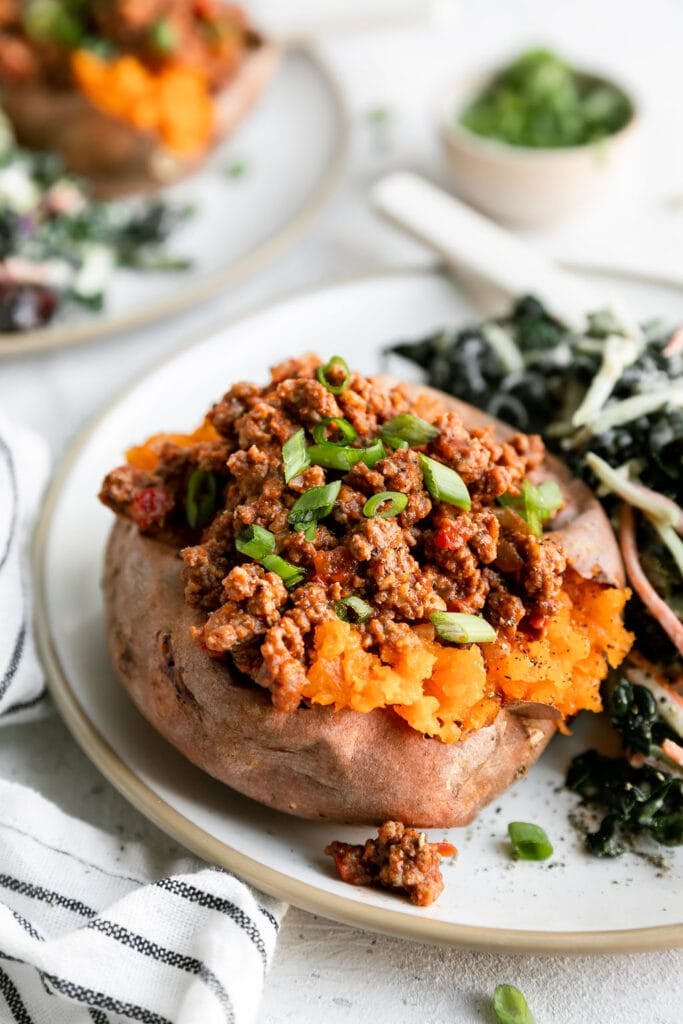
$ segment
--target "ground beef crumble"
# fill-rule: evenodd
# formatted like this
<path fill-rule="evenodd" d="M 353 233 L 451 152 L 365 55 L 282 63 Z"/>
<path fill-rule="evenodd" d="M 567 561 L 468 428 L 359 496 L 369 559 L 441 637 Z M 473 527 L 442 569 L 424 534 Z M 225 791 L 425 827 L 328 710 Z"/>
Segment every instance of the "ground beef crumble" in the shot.
<path fill-rule="evenodd" d="M 425 833 L 395 821 L 387 821 L 379 828 L 377 839 L 369 839 L 362 845 L 334 841 L 325 848 L 325 853 L 333 857 L 340 878 L 347 883 L 360 886 L 375 886 L 404 892 L 413 904 L 420 906 L 430 906 L 443 891 L 444 883 L 440 868 L 441 856 L 453 856 L 457 851 L 450 843 L 428 843 Z"/>
<path fill-rule="evenodd" d="M 496 502 L 503 493 L 518 494 L 522 483 L 544 458 L 540 438 L 517 435 L 501 444 L 489 428 L 467 429 L 458 415 L 433 398 L 415 401 L 407 385 L 388 386 L 353 372 L 348 389 L 335 396 L 315 378 L 320 360 L 307 355 L 274 368 L 269 385 L 236 384 L 211 408 L 201 440 L 181 442 L 163 435 L 150 443 L 144 468 L 129 463 L 110 472 L 99 496 L 117 515 L 133 521 L 143 533 L 181 549 L 187 602 L 207 614 L 205 623 L 194 630 L 195 641 L 212 657 L 229 657 L 257 683 L 271 691 L 274 705 L 285 712 L 299 707 L 311 656 L 314 626 L 334 615 L 334 602 L 353 594 L 372 606 L 372 617 L 359 627 L 363 648 L 377 653 L 388 636 L 400 634 L 439 610 L 482 614 L 505 639 L 520 631 L 535 637 L 556 610 L 567 562 L 552 536 L 536 537 L 517 513 Z M 310 430 L 328 417 L 346 418 L 358 433 L 357 445 L 369 446 L 389 418 L 408 411 L 427 419 L 439 429 L 438 437 L 422 447 L 391 450 L 371 468 L 359 462 L 347 474 L 312 465 L 285 484 L 282 445 L 302 427 L 310 444 Z M 234 539 L 247 527 L 257 525 L 275 535 L 275 553 L 303 571 L 302 582 L 288 590 L 280 577 L 237 552 Z M 291 529 L 286 516 L 304 490 L 340 479 L 340 492 L 330 515 L 318 522 L 312 538 Z M 473 501 L 469 512 L 432 498 L 424 486 L 419 451 L 459 472 Z M 209 520 L 193 529 L 188 524 L 188 485 L 196 472 L 212 478 L 216 501 Z M 386 490 L 404 493 L 409 501 L 395 518 L 366 518 L 362 510 L 369 496 Z"/>

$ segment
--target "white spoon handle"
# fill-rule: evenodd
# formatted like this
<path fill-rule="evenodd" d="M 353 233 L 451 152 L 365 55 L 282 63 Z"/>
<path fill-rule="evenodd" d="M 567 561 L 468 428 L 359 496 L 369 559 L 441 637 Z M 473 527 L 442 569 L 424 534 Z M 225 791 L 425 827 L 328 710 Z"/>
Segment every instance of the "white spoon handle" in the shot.
<path fill-rule="evenodd" d="M 345 33 L 362 32 L 402 26 L 428 25 L 438 18 L 445 19 L 449 9 L 453 12 L 453 0 L 446 4 L 443 0 L 373 0 L 372 4 L 365 0 L 308 0 L 297 0 L 297 3 L 275 3 L 263 4 L 263 12 L 257 6 L 256 14 L 263 29 L 273 40 L 282 45 L 304 42 Z"/>
<path fill-rule="evenodd" d="M 529 245 L 444 191 L 415 174 L 401 172 L 388 175 L 374 185 L 371 195 L 374 206 L 383 214 L 433 249 L 451 265 L 473 273 L 512 297 L 531 293 L 540 299 L 552 313 L 575 327 L 584 326 L 586 312 L 604 307 L 606 300 L 591 288 L 559 269 Z"/>

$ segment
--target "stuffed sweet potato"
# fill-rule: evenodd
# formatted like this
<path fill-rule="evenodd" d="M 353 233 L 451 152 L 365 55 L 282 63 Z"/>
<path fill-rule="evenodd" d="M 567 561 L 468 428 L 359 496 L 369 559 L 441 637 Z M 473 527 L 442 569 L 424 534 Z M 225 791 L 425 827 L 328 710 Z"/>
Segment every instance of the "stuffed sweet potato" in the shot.
<path fill-rule="evenodd" d="M 390 818 L 421 827 L 463 825 L 535 761 L 559 725 L 582 709 L 600 710 L 599 681 L 624 657 L 631 641 L 620 620 L 626 596 L 616 542 L 598 503 L 539 443 L 438 392 L 351 373 L 340 358 L 324 366 L 310 356 L 275 368 L 270 385 L 235 384 L 193 435 L 160 435 L 128 453 L 128 463 L 107 475 L 100 497 L 119 515 L 107 552 L 104 588 L 111 656 L 120 679 L 145 717 L 188 758 L 235 789 L 269 806 L 303 817 L 378 823 Z"/>
<path fill-rule="evenodd" d="M 100 196 L 149 190 L 173 182 L 195 169 L 217 143 L 227 137 L 257 102 L 272 77 L 278 62 L 278 51 L 251 28 L 240 8 L 219 0 L 155 0 L 149 4 L 133 0 L 115 0 L 73 8 L 43 0 L 30 0 L 26 3 L 9 3 L 0 15 L 0 84 L 2 105 L 11 122 L 19 143 L 30 148 L 58 152 L 71 171 L 87 177 Z"/>

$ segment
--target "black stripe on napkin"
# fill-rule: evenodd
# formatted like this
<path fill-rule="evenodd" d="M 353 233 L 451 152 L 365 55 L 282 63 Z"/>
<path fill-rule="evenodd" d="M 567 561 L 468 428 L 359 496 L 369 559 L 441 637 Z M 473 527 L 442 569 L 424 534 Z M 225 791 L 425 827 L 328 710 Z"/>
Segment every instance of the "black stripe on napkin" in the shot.
<path fill-rule="evenodd" d="M 195 957 L 191 957 L 160 945 L 137 933 L 131 931 L 119 924 L 103 918 L 98 918 L 88 924 L 88 928 L 97 931 L 131 949 L 135 952 L 161 963 L 187 972 L 199 976 L 219 1001 L 229 1024 L 235 1020 L 233 1007 L 228 994 L 221 982 L 207 966 Z"/>
<path fill-rule="evenodd" d="M 96 911 L 78 900 L 67 897 L 55 892 L 5 874 L 0 874 L 0 886 L 20 894 L 52 905 L 57 904 L 84 917 L 92 918 L 96 916 Z"/>
<path fill-rule="evenodd" d="M 15 642 L 14 648 L 5 674 L 0 682 L 0 699 L 4 696 L 19 666 L 26 638 L 26 624 L 24 620 L 19 630 Z"/>
<path fill-rule="evenodd" d="M 36 706 L 46 699 L 47 692 L 44 688 L 36 697 L 26 701 L 16 703 L 2 712 L 3 719 L 13 714 L 17 714 L 23 711 L 28 710 Z"/>
<path fill-rule="evenodd" d="M 167 878 L 155 883 L 158 887 L 199 905 L 225 914 L 233 920 L 248 936 L 259 952 L 265 969 L 268 963 L 266 946 L 259 930 L 256 925 L 246 913 L 230 901 L 219 897 L 177 879 Z"/>
<path fill-rule="evenodd" d="M 22 1000 L 16 987 L 4 970 L 0 966 L 0 992 L 4 997 L 10 1011 L 16 1024 L 34 1024 L 33 1020 L 29 1014 Z"/>
<path fill-rule="evenodd" d="M 135 1004 L 122 1001 L 76 984 L 68 980 L 49 974 L 45 974 L 45 978 L 62 994 L 66 997 L 90 1007 L 108 1010 L 126 1016 L 143 1024 L 174 1024 L 168 1019 L 153 1011 Z"/>
<path fill-rule="evenodd" d="M 12 496 L 12 507 L 9 531 L 6 544 L 0 559 L 0 569 L 1 571 L 8 558 L 15 532 L 18 514 L 18 496 L 15 470 L 13 457 L 9 447 L 2 437 L 0 437 L 0 452 L 4 457 L 7 465 L 11 488 Z"/>
<path fill-rule="evenodd" d="M 107 1016 L 100 1010 L 89 1008 L 89 1014 L 94 1024 L 109 1024 Z"/>

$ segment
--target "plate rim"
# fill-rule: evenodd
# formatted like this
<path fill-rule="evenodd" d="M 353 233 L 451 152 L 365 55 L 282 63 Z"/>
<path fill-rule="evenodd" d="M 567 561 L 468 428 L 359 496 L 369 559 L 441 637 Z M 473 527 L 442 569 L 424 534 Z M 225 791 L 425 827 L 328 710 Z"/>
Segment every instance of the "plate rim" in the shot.
<path fill-rule="evenodd" d="M 31 541 L 31 568 L 34 585 L 34 632 L 39 655 L 44 668 L 48 690 L 68 729 L 87 757 L 128 802 L 160 829 L 206 861 L 220 865 L 266 893 L 302 909 L 351 926 L 408 939 L 496 953 L 559 954 L 575 955 L 643 952 L 683 947 L 683 924 L 676 924 L 604 931 L 571 931 L 559 932 L 464 925 L 409 914 L 398 907 L 383 908 L 351 900 L 342 895 L 327 892 L 266 865 L 238 851 L 193 822 L 143 782 L 101 734 L 79 702 L 57 652 L 51 632 L 47 601 L 45 562 L 47 542 L 55 508 L 74 463 L 103 420 L 133 391 L 160 368 L 158 363 L 133 377 L 78 433 L 55 468 L 43 501 Z M 238 327 L 241 323 L 293 301 L 382 279 L 410 276 L 448 276 L 440 267 L 413 266 L 387 269 L 347 276 L 318 286 L 293 289 L 271 299 L 257 303 L 186 341 L 163 356 L 162 365 L 209 339 L 213 334 Z"/>
<path fill-rule="evenodd" d="M 99 318 L 95 317 L 79 323 L 59 325 L 23 333 L 0 332 L 0 359 L 71 348 L 91 341 L 98 341 L 116 334 L 138 330 L 190 309 L 213 297 L 224 287 L 241 281 L 274 259 L 303 235 L 337 190 L 349 153 L 350 127 L 348 110 L 339 81 L 322 55 L 311 45 L 301 43 L 288 47 L 285 61 L 289 54 L 305 58 L 318 73 L 329 93 L 337 125 L 332 148 L 322 175 L 311 192 L 288 221 L 274 233 L 226 267 L 203 275 L 193 284 L 185 288 L 172 291 L 169 295 L 133 312 Z"/>

